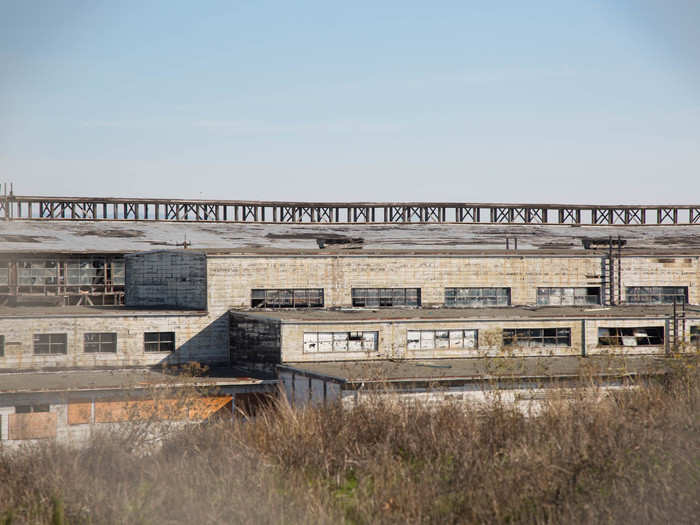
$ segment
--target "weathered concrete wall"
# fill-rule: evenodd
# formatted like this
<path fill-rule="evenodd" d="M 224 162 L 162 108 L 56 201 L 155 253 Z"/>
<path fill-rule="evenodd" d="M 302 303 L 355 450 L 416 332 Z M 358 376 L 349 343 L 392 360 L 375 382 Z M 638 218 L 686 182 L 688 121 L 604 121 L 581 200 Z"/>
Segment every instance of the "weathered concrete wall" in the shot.
<path fill-rule="evenodd" d="M 228 363 L 228 314 L 218 317 L 211 315 L 144 314 L 125 316 L 113 315 L 75 316 L 44 315 L 40 317 L 0 317 L 0 333 L 5 335 L 5 348 L 4 357 L 0 357 L 0 369 L 29 369 L 58 367 L 145 366 L 163 363 L 178 363 L 197 361 L 209 363 Z M 33 334 L 67 333 L 67 354 L 49 355 L 34 355 Z M 84 348 L 84 333 L 115 332 L 117 336 L 117 353 L 85 353 Z M 175 352 L 144 352 L 144 332 L 171 332 L 175 332 Z"/>
<path fill-rule="evenodd" d="M 325 306 L 351 306 L 351 288 L 356 287 L 421 287 L 423 305 L 440 305 L 444 303 L 444 288 L 449 287 L 510 287 L 512 305 L 536 305 L 537 287 L 592 287 L 601 285 L 602 259 L 595 256 L 436 256 L 420 255 L 365 256 L 361 255 L 343 256 L 285 256 L 263 255 L 257 256 L 210 256 L 208 263 L 210 305 L 226 304 L 234 308 L 250 308 L 252 288 L 324 288 Z M 699 304 L 700 257 L 622 257 L 622 287 L 641 285 L 664 285 L 685 286 L 689 287 L 689 302 Z"/>
<path fill-rule="evenodd" d="M 205 254 L 181 250 L 182 251 L 158 251 L 125 255 L 125 305 L 136 307 L 165 307 L 177 309 L 190 309 L 205 310 L 207 306 L 207 263 Z"/>
<path fill-rule="evenodd" d="M 230 312 L 230 360 L 234 363 L 238 362 L 253 363 L 276 364 L 280 363 L 281 347 L 281 341 L 280 322 L 275 320 L 259 319 L 253 319 Z"/>
<path fill-rule="evenodd" d="M 585 335 L 585 355 L 602 354 L 623 354 L 627 355 L 665 353 L 665 344 L 649 346 L 609 346 L 599 345 L 598 332 L 599 327 L 626 327 L 635 328 L 665 326 L 665 319 L 630 319 L 548 320 L 544 319 L 528 321 L 496 320 L 488 321 L 458 321 L 440 322 L 432 320 L 418 321 L 358 321 L 351 323 L 282 323 L 282 362 L 342 361 L 355 360 L 442 358 L 500 356 L 545 356 L 584 355 L 583 340 Z M 375 331 L 379 334 L 377 351 L 370 351 L 304 352 L 304 333 L 325 332 L 348 332 L 352 331 Z M 478 330 L 478 346 L 473 349 L 432 349 L 408 350 L 407 333 L 411 330 L 461 330 Z M 533 347 L 521 345 L 502 346 L 502 332 L 503 328 L 569 328 L 571 346 L 549 346 Z M 689 327 L 700 324 L 700 319 L 687 319 L 686 341 L 689 341 Z"/>

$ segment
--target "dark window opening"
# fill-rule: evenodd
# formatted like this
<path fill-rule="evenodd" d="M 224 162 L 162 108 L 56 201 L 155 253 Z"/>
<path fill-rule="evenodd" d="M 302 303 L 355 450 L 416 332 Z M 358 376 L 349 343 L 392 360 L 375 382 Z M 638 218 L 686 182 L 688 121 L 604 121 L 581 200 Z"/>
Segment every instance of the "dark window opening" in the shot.
<path fill-rule="evenodd" d="M 144 332 L 144 352 L 173 352 L 175 349 L 175 332 Z"/>
<path fill-rule="evenodd" d="M 254 308 L 299 308 L 324 307 L 324 293 L 323 289 L 253 289 L 251 292 L 251 306 Z"/>
<path fill-rule="evenodd" d="M 357 307 L 399 307 L 403 306 L 416 307 L 420 306 L 421 302 L 421 292 L 420 288 L 352 288 L 351 292 L 352 300 L 352 306 Z"/>
<path fill-rule="evenodd" d="M 700 349 L 700 326 L 696 325 L 690 327 L 690 341 L 696 348 Z"/>
<path fill-rule="evenodd" d="M 511 303 L 511 289 L 506 287 L 480 288 L 469 287 L 467 288 L 445 288 L 445 306 L 454 307 L 478 307 L 501 306 L 509 306 Z"/>
<path fill-rule="evenodd" d="M 0 357 L 4 357 L 5 338 L 5 336 L 4 335 L 0 335 Z"/>
<path fill-rule="evenodd" d="M 627 302 L 633 304 L 671 304 L 675 302 L 679 304 L 688 302 L 688 287 L 662 286 L 652 286 L 648 287 L 640 286 L 633 287 L 626 287 L 626 294 Z"/>
<path fill-rule="evenodd" d="M 503 346 L 510 346 L 535 347 L 562 346 L 571 346 L 571 328 L 517 328 L 515 329 L 503 329 Z"/>
<path fill-rule="evenodd" d="M 54 334 L 34 334 L 33 338 L 34 354 L 41 355 L 67 354 L 67 334 L 63 333 L 58 333 Z"/>
<path fill-rule="evenodd" d="M 664 327 L 605 327 L 598 329 L 598 344 L 601 346 L 658 346 L 664 344 Z"/>
<path fill-rule="evenodd" d="M 49 404 L 38 404 L 36 405 L 21 405 L 15 406 L 15 413 L 19 414 L 23 414 L 39 412 L 49 412 Z"/>
<path fill-rule="evenodd" d="M 537 305 L 592 305 L 601 304 L 601 287 L 539 287 L 537 290 Z"/>
<path fill-rule="evenodd" d="M 84 351 L 87 353 L 115 353 L 117 350 L 117 333 L 86 333 L 84 336 Z"/>

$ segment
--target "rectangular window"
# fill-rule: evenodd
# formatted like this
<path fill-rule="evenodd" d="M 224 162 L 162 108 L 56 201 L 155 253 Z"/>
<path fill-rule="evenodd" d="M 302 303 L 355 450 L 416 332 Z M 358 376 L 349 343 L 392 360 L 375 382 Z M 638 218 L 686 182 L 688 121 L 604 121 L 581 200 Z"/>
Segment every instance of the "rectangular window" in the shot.
<path fill-rule="evenodd" d="M 115 353 L 117 350 L 117 333 L 84 333 L 84 351 L 87 353 Z"/>
<path fill-rule="evenodd" d="M 33 338 L 34 354 L 41 355 L 67 354 L 67 334 L 63 333 L 57 333 L 53 334 L 34 334 Z"/>
<path fill-rule="evenodd" d="M 470 329 L 466 330 L 462 329 L 452 329 L 448 330 L 407 330 L 407 349 L 412 350 L 443 349 L 475 349 L 478 345 L 478 334 L 477 330 Z"/>
<path fill-rule="evenodd" d="M 374 331 L 355 331 L 351 332 L 325 332 L 303 333 L 304 353 L 352 352 L 371 351 L 377 350 L 378 344 L 378 332 Z"/>
<path fill-rule="evenodd" d="M 664 327 L 602 327 L 598 329 L 598 345 L 603 346 L 658 346 L 664 344 Z"/>
<path fill-rule="evenodd" d="M 445 306 L 452 307 L 478 307 L 501 306 L 509 306 L 511 303 L 511 289 L 506 287 L 484 288 L 467 287 L 469 288 L 445 288 Z"/>
<path fill-rule="evenodd" d="M 21 405 L 15 406 L 15 413 L 19 414 L 23 414 L 41 412 L 49 412 L 50 408 L 48 404 L 43 404 L 39 405 Z"/>
<path fill-rule="evenodd" d="M 421 288 L 351 288 L 352 306 L 357 307 L 404 307 L 402 306 L 417 307 L 421 305 Z"/>
<path fill-rule="evenodd" d="M 251 306 L 254 308 L 299 308 L 320 307 L 324 307 L 324 294 L 323 289 L 253 289 L 251 292 Z"/>
<path fill-rule="evenodd" d="M 175 350 L 175 332 L 144 332 L 144 352 L 171 352 Z"/>
<path fill-rule="evenodd" d="M 5 338 L 5 336 L 4 335 L 0 335 L 0 357 L 4 357 Z"/>
<path fill-rule="evenodd" d="M 700 326 L 696 325 L 690 327 L 690 341 L 696 348 L 700 349 Z"/>
<path fill-rule="evenodd" d="M 568 328 L 527 328 L 503 329 L 503 346 L 538 347 L 571 346 L 571 330 Z"/>
<path fill-rule="evenodd" d="M 537 292 L 537 305 L 594 305 L 601 304 L 601 291 L 600 287 L 538 287 Z"/>
<path fill-rule="evenodd" d="M 675 301 L 677 303 L 687 303 L 688 297 L 688 287 L 662 286 L 651 287 L 637 286 L 632 287 L 626 287 L 626 294 L 627 302 L 633 304 L 671 304 Z"/>

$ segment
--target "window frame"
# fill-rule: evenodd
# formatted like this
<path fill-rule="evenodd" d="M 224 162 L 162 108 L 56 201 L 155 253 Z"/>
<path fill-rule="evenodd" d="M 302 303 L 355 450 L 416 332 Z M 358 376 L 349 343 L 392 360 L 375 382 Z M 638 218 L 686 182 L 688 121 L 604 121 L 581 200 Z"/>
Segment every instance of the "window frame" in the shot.
<path fill-rule="evenodd" d="M 625 299 L 628 304 L 673 304 L 673 297 L 680 298 L 676 302 L 677 304 L 688 303 L 688 298 L 689 286 L 625 286 Z M 671 290 L 681 291 L 679 293 L 670 293 Z M 649 300 L 640 300 L 645 298 L 652 298 Z M 652 299 L 657 298 L 657 300 Z"/>
<path fill-rule="evenodd" d="M 511 287 L 446 287 L 444 290 L 444 306 L 452 308 L 477 308 L 494 307 L 511 306 Z M 505 297 L 505 304 L 500 300 Z"/>
<path fill-rule="evenodd" d="M 116 353 L 118 340 L 117 332 L 85 332 L 83 340 L 83 349 L 84 353 L 98 354 L 111 353 Z M 98 336 L 98 341 L 88 341 L 89 336 Z M 88 345 L 96 345 L 96 349 L 92 350 L 88 350 Z M 113 337 L 113 341 L 103 340 L 105 336 Z M 106 350 L 102 349 L 110 344 L 113 349 Z"/>
<path fill-rule="evenodd" d="M 412 308 L 417 308 L 421 306 L 421 287 L 407 287 L 403 288 L 399 287 L 379 288 L 353 287 L 351 290 L 351 303 L 353 307 L 378 308 L 397 308 L 401 307 Z"/>
<path fill-rule="evenodd" d="M 33 336 L 33 355 L 67 355 L 68 345 L 67 333 L 35 333 Z M 37 345 L 48 347 L 46 351 L 37 351 Z M 37 340 L 40 338 L 48 338 L 47 342 L 41 342 Z M 54 347 L 58 348 L 63 350 L 54 350 Z"/>
<path fill-rule="evenodd" d="M 627 347 L 650 346 L 663 346 L 665 343 L 665 330 L 663 326 L 637 326 L 633 327 L 599 327 L 597 335 L 597 346 Z M 625 344 L 625 340 L 631 343 L 633 337 L 636 344 Z M 608 331 L 608 335 L 603 335 L 603 330 Z M 649 331 L 657 332 L 649 336 Z M 642 335 L 641 331 L 648 332 Z M 640 332 L 635 335 L 635 331 Z M 655 342 L 650 341 L 655 338 Z"/>
<path fill-rule="evenodd" d="M 464 328 L 451 328 L 447 329 L 407 329 L 406 334 L 406 349 L 410 351 L 437 350 L 473 350 L 478 349 L 478 329 Z M 464 343 L 467 339 L 466 332 L 471 332 L 470 338 L 474 343 L 470 346 L 465 346 Z M 456 337 L 456 332 L 461 332 L 461 337 Z M 439 345 L 437 341 L 444 341 L 444 345 Z M 429 346 L 429 340 L 433 340 L 433 345 Z M 458 339 L 461 343 L 457 344 Z"/>
<path fill-rule="evenodd" d="M 325 300 L 323 288 L 255 288 L 251 290 L 251 308 L 268 308 L 272 309 L 291 308 L 324 308 Z M 261 304 L 257 303 L 261 300 Z"/>
<path fill-rule="evenodd" d="M 539 306 L 581 306 L 598 305 L 602 304 L 602 288 L 593 286 L 568 286 L 564 287 L 537 287 L 537 293 L 536 304 Z M 546 297 L 549 298 L 558 295 L 551 292 L 558 292 L 559 303 L 545 302 L 542 299 Z M 577 295 L 577 291 L 583 291 L 588 292 L 592 290 L 597 290 L 597 295 L 588 293 Z M 596 302 L 591 302 L 586 299 L 592 297 L 596 298 Z M 564 302 L 563 299 L 566 299 L 571 296 L 572 302 Z M 581 302 L 576 300 L 582 298 Z M 570 290 L 570 293 L 566 293 Z"/>
<path fill-rule="evenodd" d="M 171 353 L 175 351 L 176 335 L 174 331 L 160 332 L 144 332 L 144 353 Z M 157 340 L 153 341 L 148 340 L 149 335 L 150 337 L 157 336 Z M 153 345 L 157 345 L 157 348 L 153 349 L 149 349 L 149 345 Z M 172 348 L 161 348 L 165 344 L 169 344 Z M 165 338 L 162 336 L 172 336 L 171 340 Z"/>
<path fill-rule="evenodd" d="M 317 354 L 362 352 L 366 353 L 370 352 L 377 351 L 379 347 L 379 332 L 376 330 L 364 330 L 360 331 L 318 332 L 303 332 L 302 351 L 305 354 Z M 311 349 L 313 344 L 315 349 Z"/>
<path fill-rule="evenodd" d="M 505 348 L 514 346 L 519 347 L 537 348 L 544 347 L 571 347 L 571 327 L 537 327 L 533 328 L 502 328 L 502 344 Z M 553 343 L 546 340 L 548 340 L 554 339 Z M 550 333 L 554 330 L 554 334 Z"/>

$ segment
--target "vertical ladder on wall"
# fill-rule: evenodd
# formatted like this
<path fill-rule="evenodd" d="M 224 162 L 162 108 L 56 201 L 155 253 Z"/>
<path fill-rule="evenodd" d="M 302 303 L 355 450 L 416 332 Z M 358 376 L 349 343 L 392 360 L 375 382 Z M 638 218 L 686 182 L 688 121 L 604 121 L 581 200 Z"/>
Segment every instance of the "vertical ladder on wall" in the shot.
<path fill-rule="evenodd" d="M 684 299 L 678 304 L 675 297 L 674 297 L 672 318 L 669 324 L 669 333 L 670 351 L 674 353 L 678 352 L 680 348 L 685 341 L 686 321 L 686 303 Z"/>
<path fill-rule="evenodd" d="M 609 237 L 608 244 L 608 253 L 603 257 L 602 264 L 601 286 L 602 290 L 602 304 L 611 306 L 622 303 L 622 291 L 621 276 L 622 272 L 621 265 L 621 251 L 622 241 L 619 235 L 616 241 Z M 618 246 L 614 250 L 614 244 Z"/>

